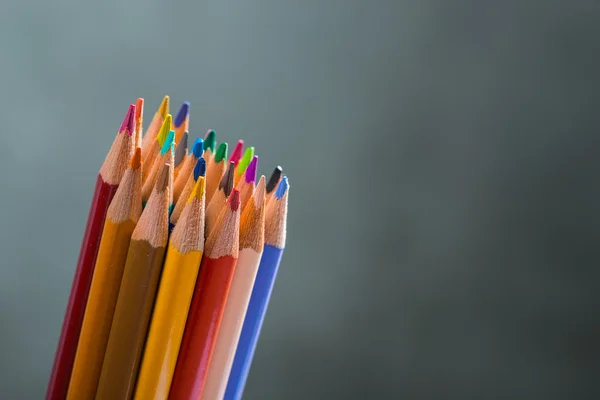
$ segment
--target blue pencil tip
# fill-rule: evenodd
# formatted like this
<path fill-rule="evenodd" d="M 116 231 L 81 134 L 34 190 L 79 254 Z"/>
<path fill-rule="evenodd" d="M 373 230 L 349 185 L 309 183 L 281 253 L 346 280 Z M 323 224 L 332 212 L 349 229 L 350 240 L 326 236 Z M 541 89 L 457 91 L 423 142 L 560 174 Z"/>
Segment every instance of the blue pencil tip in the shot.
<path fill-rule="evenodd" d="M 285 175 L 281 181 L 276 191 L 275 196 L 277 199 L 281 199 L 289 188 L 288 179 Z"/>
<path fill-rule="evenodd" d="M 197 181 L 200 176 L 205 176 L 206 169 L 206 165 L 205 160 L 202 156 L 197 161 L 196 165 L 195 165 L 193 173 L 194 173 L 194 180 L 196 180 Z"/>
<path fill-rule="evenodd" d="M 173 147 L 174 143 L 175 131 L 171 130 L 168 135 L 165 141 L 161 150 L 161 155 L 163 155 L 167 153 L 167 151 Z"/>
<path fill-rule="evenodd" d="M 174 121 L 175 128 L 176 127 L 178 127 L 182 125 L 189 113 L 189 111 L 190 103 L 186 101 L 182 105 Z"/>
<path fill-rule="evenodd" d="M 192 153 L 196 159 L 200 158 L 204 152 L 204 148 L 203 141 L 201 138 L 197 138 L 192 148 Z"/>

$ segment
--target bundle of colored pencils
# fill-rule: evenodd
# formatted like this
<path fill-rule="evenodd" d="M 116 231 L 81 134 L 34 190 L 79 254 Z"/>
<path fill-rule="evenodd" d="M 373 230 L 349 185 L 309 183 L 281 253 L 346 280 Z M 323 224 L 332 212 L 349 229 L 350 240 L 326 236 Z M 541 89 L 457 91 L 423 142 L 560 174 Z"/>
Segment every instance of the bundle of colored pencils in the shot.
<path fill-rule="evenodd" d="M 267 183 L 263 175 L 257 181 L 258 159 L 252 146 L 244 150 L 244 142 L 240 139 L 228 159 L 228 143 L 216 144 L 216 133 L 210 130 L 188 150 L 189 104 L 185 101 L 174 120 L 169 113 L 169 99 L 166 95 L 142 138 L 144 100 L 140 98 L 130 106 L 98 175 L 88 219 L 46 396 L 47 400 L 194 399 L 237 399 L 241 398 L 285 244 L 289 184 L 280 167 L 276 167 Z"/>

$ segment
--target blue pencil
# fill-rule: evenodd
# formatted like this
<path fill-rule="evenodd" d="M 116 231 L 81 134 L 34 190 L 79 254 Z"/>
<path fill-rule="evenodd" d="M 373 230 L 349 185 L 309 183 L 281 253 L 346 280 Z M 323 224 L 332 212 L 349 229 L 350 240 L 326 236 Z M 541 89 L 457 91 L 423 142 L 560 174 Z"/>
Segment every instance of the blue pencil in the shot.
<path fill-rule="evenodd" d="M 267 206 L 265 222 L 265 244 L 253 290 L 251 296 L 230 374 L 224 400 L 240 400 L 242 396 L 268 305 L 285 246 L 288 190 L 289 186 L 287 177 L 283 177 L 274 196 Z"/>

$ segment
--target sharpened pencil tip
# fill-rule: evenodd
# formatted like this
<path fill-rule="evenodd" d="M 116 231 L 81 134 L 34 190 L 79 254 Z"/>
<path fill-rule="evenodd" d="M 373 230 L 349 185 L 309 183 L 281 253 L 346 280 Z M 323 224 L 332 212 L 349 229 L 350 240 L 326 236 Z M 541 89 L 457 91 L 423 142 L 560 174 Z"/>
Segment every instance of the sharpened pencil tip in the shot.
<path fill-rule="evenodd" d="M 139 97 L 136 101 L 136 111 L 135 116 L 136 122 L 136 126 L 141 124 L 143 119 L 144 99 Z"/>
<path fill-rule="evenodd" d="M 176 128 L 182 125 L 187 117 L 188 117 L 190 104 L 188 101 L 184 102 L 180 108 L 176 117 L 174 120 L 174 124 Z"/>
<path fill-rule="evenodd" d="M 230 194 L 232 189 L 233 189 L 234 179 L 235 164 L 232 162 L 230 162 L 227 170 L 223 176 L 221 180 L 219 185 L 219 189 L 222 189 L 226 196 L 227 198 Z"/>
<path fill-rule="evenodd" d="M 198 200 L 201 200 L 204 194 L 205 190 L 205 178 L 201 175 L 197 180 L 191 195 L 190 198 L 194 197 Z"/>
<path fill-rule="evenodd" d="M 210 129 L 211 130 L 208 130 L 205 136 L 204 143 L 205 141 L 205 148 L 210 150 L 213 154 L 214 153 L 216 144 L 216 133 L 214 130 Z"/>
<path fill-rule="evenodd" d="M 264 175 L 262 175 L 256 187 L 254 194 L 254 202 L 256 209 L 260 208 L 263 204 L 265 200 L 266 196 L 266 192 L 265 188 L 266 184 L 266 179 Z"/>
<path fill-rule="evenodd" d="M 270 177 L 266 187 L 266 191 L 267 193 L 271 193 L 277 186 L 281 178 L 282 173 L 282 169 L 281 166 L 277 166 L 274 170 Z"/>
<path fill-rule="evenodd" d="M 243 174 L 246 170 L 246 169 L 252 160 L 254 156 L 254 147 L 248 147 L 245 151 L 243 157 L 242 157 L 237 165 L 237 174 L 239 175 Z"/>
<path fill-rule="evenodd" d="M 169 132 L 167 137 L 163 144 L 162 148 L 161 149 L 161 155 L 168 153 L 166 152 L 173 148 L 174 143 L 175 131 L 171 130 Z"/>
<path fill-rule="evenodd" d="M 240 199 L 240 194 L 239 190 L 235 189 L 234 188 L 229 197 L 228 203 L 232 211 L 237 211 L 240 205 L 241 200 Z"/>
<path fill-rule="evenodd" d="M 258 156 L 254 156 L 251 161 L 246 170 L 245 178 L 247 183 L 252 183 L 256 182 L 257 172 Z"/>
<path fill-rule="evenodd" d="M 169 180 L 170 165 L 169 163 L 165 163 L 162 167 L 157 180 L 156 182 L 155 189 L 156 191 L 160 192 L 164 191 L 167 187 Z"/>
<path fill-rule="evenodd" d="M 276 199 L 281 199 L 287 191 L 289 188 L 288 177 L 284 176 L 281 181 L 279 185 L 275 194 Z"/>
<path fill-rule="evenodd" d="M 134 133 L 135 125 L 135 119 L 136 107 L 134 104 L 130 104 L 126 115 L 123 121 L 119 130 L 119 133 L 127 133 L 130 137 Z"/>
<path fill-rule="evenodd" d="M 197 161 L 193 171 L 194 176 L 194 180 L 199 180 L 197 179 L 201 176 L 205 176 L 206 170 L 206 163 L 204 158 L 200 157 Z"/>
<path fill-rule="evenodd" d="M 227 158 L 228 149 L 228 145 L 227 142 L 224 142 L 219 145 L 215 157 L 215 162 L 221 162 L 222 160 Z"/>
<path fill-rule="evenodd" d="M 192 151 L 193 156 L 197 159 L 201 157 L 203 153 L 204 149 L 204 143 L 202 139 L 201 138 L 197 138 L 193 146 Z"/>
<path fill-rule="evenodd" d="M 161 149 L 164 144 L 164 143 L 168 136 L 171 130 L 170 127 L 171 127 L 172 117 L 169 113 L 164 120 L 159 133 L 157 136 L 157 140 Z"/>
<path fill-rule="evenodd" d="M 169 112 L 170 99 L 168 95 L 163 98 L 163 99 L 161 103 L 157 112 L 163 119 L 166 118 Z"/>
<path fill-rule="evenodd" d="M 233 151 L 229 160 L 233 162 L 234 162 L 236 166 L 240 160 L 242 156 L 244 145 L 244 141 L 240 139 L 237 143 Z"/>
<path fill-rule="evenodd" d="M 188 131 L 184 132 L 177 146 L 174 159 L 174 163 L 175 167 L 178 167 L 184 159 L 187 153 L 188 145 Z"/>
<path fill-rule="evenodd" d="M 132 158 L 130 162 L 130 167 L 134 170 L 138 170 L 141 166 L 141 149 L 140 147 L 136 147 Z"/>

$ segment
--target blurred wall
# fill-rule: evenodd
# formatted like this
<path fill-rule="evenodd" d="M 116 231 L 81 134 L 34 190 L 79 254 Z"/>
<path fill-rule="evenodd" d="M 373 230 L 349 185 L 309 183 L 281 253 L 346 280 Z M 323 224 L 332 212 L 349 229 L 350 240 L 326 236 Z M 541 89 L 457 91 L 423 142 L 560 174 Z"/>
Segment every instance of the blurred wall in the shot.
<path fill-rule="evenodd" d="M 240 137 L 257 148 L 262 175 L 281 163 L 291 182 L 288 245 L 245 395 L 249 399 L 568 399 L 598 398 L 599 295 L 598 248 L 599 230 L 598 140 L 600 3 L 596 1 L 352 0 L 254 1 L 3 1 L 0 7 L 0 109 L 3 150 L 0 157 L 0 322 L 0 399 L 42 399 L 57 343 L 96 174 L 129 103 L 139 96 L 146 98 L 146 127 L 164 93 L 171 96 L 174 111 L 184 99 L 191 102 L 191 135 L 194 139 L 213 127 L 221 140 L 233 142 Z"/>

